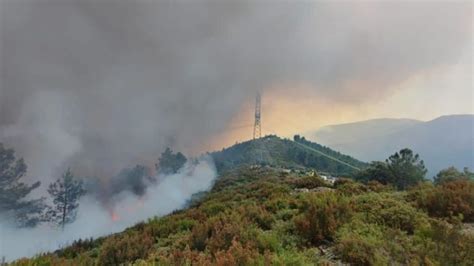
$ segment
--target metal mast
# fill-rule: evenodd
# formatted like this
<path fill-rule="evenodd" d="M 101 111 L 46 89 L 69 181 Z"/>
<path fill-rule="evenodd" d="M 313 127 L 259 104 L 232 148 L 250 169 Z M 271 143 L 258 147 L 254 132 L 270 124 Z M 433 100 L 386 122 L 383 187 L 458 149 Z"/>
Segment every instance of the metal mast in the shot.
<path fill-rule="evenodd" d="M 260 138 L 261 136 L 261 96 L 260 92 L 258 92 L 256 97 L 255 114 L 255 121 L 254 125 L 253 138 L 256 139 Z"/>

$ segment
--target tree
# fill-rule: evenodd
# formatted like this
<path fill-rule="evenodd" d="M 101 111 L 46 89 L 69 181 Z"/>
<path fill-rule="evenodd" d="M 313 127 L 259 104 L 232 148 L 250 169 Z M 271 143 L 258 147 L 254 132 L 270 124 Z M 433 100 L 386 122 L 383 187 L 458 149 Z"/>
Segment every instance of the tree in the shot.
<path fill-rule="evenodd" d="M 427 170 L 424 165 L 424 162 L 420 158 L 418 154 L 414 154 L 412 150 L 405 148 L 391 156 L 386 160 L 388 166 L 388 170 L 392 173 L 395 183 L 398 189 L 405 189 L 420 182 L 424 180 Z"/>
<path fill-rule="evenodd" d="M 374 180 L 384 184 L 391 184 L 402 190 L 416 184 L 421 181 L 423 181 L 427 171 L 422 160 L 420 158 L 418 154 L 414 154 L 410 149 L 405 148 L 389 157 L 385 162 L 372 162 L 369 167 L 358 173 L 355 177 L 358 180 L 367 182 Z"/>
<path fill-rule="evenodd" d="M 156 166 L 156 168 L 159 173 L 166 174 L 172 174 L 177 173 L 177 172 L 187 161 L 186 157 L 180 152 L 179 152 L 175 154 L 173 152 L 170 148 L 166 148 L 166 150 L 162 153 L 158 163 Z"/>
<path fill-rule="evenodd" d="M 50 208 L 46 214 L 46 220 L 56 224 L 63 229 L 67 223 L 71 223 L 75 220 L 79 204 L 78 201 L 86 192 L 83 187 L 82 181 L 73 179 L 75 178 L 69 168 L 60 178 L 49 186 L 48 191 L 53 199 L 54 206 Z"/>
<path fill-rule="evenodd" d="M 451 167 L 441 170 L 433 179 L 433 180 L 436 185 L 440 185 L 449 182 L 459 180 L 474 180 L 474 173 L 470 172 L 468 168 L 464 168 L 463 172 L 458 171 L 455 167 L 451 166 Z"/>
<path fill-rule="evenodd" d="M 27 166 L 22 158 L 16 159 L 14 150 L 5 148 L 1 142 L 0 145 L 0 215 L 8 219 L 10 219 L 19 227 L 32 227 L 36 225 L 40 222 L 40 217 L 41 213 L 44 209 L 43 199 L 26 200 L 26 196 L 32 191 L 40 186 L 40 182 L 36 182 L 30 186 L 19 181 L 27 173 Z"/>

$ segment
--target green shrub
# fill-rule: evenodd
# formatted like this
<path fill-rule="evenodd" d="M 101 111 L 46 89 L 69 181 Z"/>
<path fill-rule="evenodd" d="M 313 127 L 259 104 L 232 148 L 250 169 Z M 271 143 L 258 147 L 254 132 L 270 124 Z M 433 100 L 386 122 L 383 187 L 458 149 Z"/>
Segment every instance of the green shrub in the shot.
<path fill-rule="evenodd" d="M 189 243 L 190 241 L 190 246 L 192 250 L 203 251 L 205 250 L 206 246 L 207 239 L 211 236 L 211 231 L 207 223 L 202 223 L 204 224 L 199 224 L 194 227 L 190 236 Z"/>
<path fill-rule="evenodd" d="M 420 228 L 424 226 L 428 226 L 428 217 L 424 213 L 419 211 L 404 201 L 395 197 L 390 194 L 372 193 L 368 193 L 358 196 L 355 200 L 355 209 L 364 220 L 369 223 L 379 224 L 396 229 L 402 230 L 410 234 L 414 233 L 415 229 Z"/>
<path fill-rule="evenodd" d="M 233 239 L 240 239 L 242 233 L 245 227 L 248 223 L 242 219 L 242 217 L 234 213 L 235 214 L 221 214 L 211 218 L 206 222 L 194 227 L 189 237 L 189 241 L 191 249 L 201 251 L 207 250 L 214 254 L 220 250 L 226 250 L 231 246 Z"/>
<path fill-rule="evenodd" d="M 462 215 L 463 221 L 468 222 L 474 222 L 474 182 L 467 180 L 456 180 L 445 182 L 438 186 L 430 188 L 425 187 L 422 191 L 420 188 L 410 191 L 409 199 L 413 200 L 417 207 L 421 208 L 427 211 L 430 216 L 435 217 L 442 217 L 453 218 Z"/>
<path fill-rule="evenodd" d="M 368 192 L 369 191 L 368 187 L 363 184 L 347 178 L 340 178 L 335 181 L 334 186 L 338 191 L 346 195 L 356 195 Z"/>
<path fill-rule="evenodd" d="M 315 250 L 308 249 L 309 252 L 304 252 L 298 251 L 294 249 L 286 249 L 281 252 L 273 255 L 271 259 L 271 263 L 267 264 L 268 265 L 286 266 L 317 265 L 322 265 L 319 264 L 315 255 L 317 251 Z"/>
<path fill-rule="evenodd" d="M 258 206 L 254 204 L 250 205 L 240 206 L 237 210 L 240 214 L 249 221 L 254 223 L 259 227 L 265 230 L 267 230 L 271 229 L 272 224 L 274 220 L 273 216 L 261 206 Z"/>
<path fill-rule="evenodd" d="M 387 265 L 389 261 L 387 257 L 387 251 L 384 250 L 384 233 L 382 228 L 375 224 L 370 224 L 361 222 L 358 220 L 355 221 L 342 227 L 337 234 L 337 240 L 336 251 L 341 257 L 343 261 L 351 263 L 355 265 Z"/>
<path fill-rule="evenodd" d="M 431 257 L 441 265 L 474 265 L 474 235 L 472 234 L 464 233 L 461 229 L 461 224 L 451 225 L 446 222 L 437 220 L 432 220 L 430 235 L 433 245 L 430 251 L 431 253 Z"/>
<path fill-rule="evenodd" d="M 459 171 L 454 167 L 450 167 L 440 171 L 433 179 L 433 182 L 437 185 L 441 185 L 445 183 L 460 180 L 464 180 L 468 181 L 469 180 L 474 181 L 474 173 L 470 172 L 468 168 L 464 168 L 463 172 Z"/>
<path fill-rule="evenodd" d="M 282 242 L 276 232 L 271 231 L 267 231 L 257 230 L 255 240 L 259 252 L 263 254 L 266 251 L 276 252 L 282 250 Z"/>
<path fill-rule="evenodd" d="M 317 194 L 309 193 L 307 196 L 302 207 L 302 214 L 294 218 L 294 222 L 296 231 L 300 236 L 308 242 L 315 245 L 319 244 L 324 240 L 332 240 L 334 234 L 339 226 L 349 219 L 351 212 L 351 208 L 349 199 L 333 192 L 326 192 Z"/>
<path fill-rule="evenodd" d="M 122 263 L 133 262 L 138 259 L 142 258 L 146 258 L 150 252 L 155 242 L 154 237 L 149 234 L 140 234 L 136 233 L 117 235 L 107 238 L 102 245 L 98 260 L 99 265 L 118 265 Z"/>
<path fill-rule="evenodd" d="M 321 177 L 315 175 L 313 176 L 306 176 L 295 180 L 291 183 L 293 187 L 298 188 L 304 188 L 311 189 L 319 187 L 328 187 L 329 185 L 326 181 L 321 178 Z"/>
<path fill-rule="evenodd" d="M 264 257 L 259 254 L 258 251 L 247 245 L 243 246 L 240 242 L 236 240 L 232 240 L 231 244 L 227 250 L 223 250 L 216 252 L 215 257 L 215 264 L 218 265 L 262 265 L 264 261 Z"/>
<path fill-rule="evenodd" d="M 84 240 L 80 239 L 73 242 L 72 245 L 56 252 L 56 254 L 60 257 L 62 257 L 70 259 L 75 258 L 82 253 L 93 249 L 99 246 L 101 242 L 100 240 L 94 240 L 92 238 L 88 239 L 84 239 Z"/>
<path fill-rule="evenodd" d="M 220 212 L 224 212 L 227 208 L 225 207 L 227 206 L 222 203 L 216 202 L 211 202 L 207 203 L 202 206 L 201 207 L 201 208 L 205 214 L 206 213 L 208 217 L 213 216 L 214 216 L 220 213 Z"/>
<path fill-rule="evenodd" d="M 383 192 L 389 192 L 394 190 L 394 188 L 390 185 L 385 185 L 377 181 L 374 180 L 368 181 L 366 185 L 369 191 L 380 193 Z"/>

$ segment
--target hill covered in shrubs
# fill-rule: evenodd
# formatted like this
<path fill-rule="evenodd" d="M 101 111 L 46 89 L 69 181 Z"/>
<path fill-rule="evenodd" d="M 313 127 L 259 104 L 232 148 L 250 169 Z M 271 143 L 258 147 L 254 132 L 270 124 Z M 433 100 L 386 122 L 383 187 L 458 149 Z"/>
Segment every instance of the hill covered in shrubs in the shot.
<path fill-rule="evenodd" d="M 400 189 L 394 184 L 365 179 L 358 182 L 351 179 L 339 179 L 332 186 L 318 177 L 294 172 L 289 173 L 269 166 L 243 166 L 223 172 L 212 190 L 191 202 L 188 208 L 160 218 L 152 218 L 117 234 L 93 240 L 80 240 L 66 248 L 30 259 L 17 260 L 13 265 L 246 265 L 330 265 L 341 262 L 356 265 L 386 265 L 391 264 L 414 265 L 474 265 L 474 235 L 469 226 L 474 222 L 474 181 L 467 177 L 451 178 L 435 183 L 423 181 L 407 188 Z"/>
<path fill-rule="evenodd" d="M 221 172 L 241 166 L 262 165 L 291 169 L 303 169 L 310 168 L 336 176 L 349 176 L 353 174 L 357 168 L 365 168 L 367 164 L 351 157 L 347 155 L 342 154 L 327 147 L 308 141 L 303 137 L 295 136 L 294 141 L 288 139 L 284 139 L 271 135 L 263 138 L 244 142 L 211 154 L 215 162 L 217 169 Z"/>

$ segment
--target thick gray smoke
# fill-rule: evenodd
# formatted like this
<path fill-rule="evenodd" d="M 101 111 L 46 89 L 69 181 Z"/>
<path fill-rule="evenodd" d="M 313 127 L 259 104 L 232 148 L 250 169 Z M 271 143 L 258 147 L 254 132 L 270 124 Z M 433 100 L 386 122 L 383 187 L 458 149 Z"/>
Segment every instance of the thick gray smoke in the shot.
<path fill-rule="evenodd" d="M 115 208 L 105 210 L 95 197 L 87 196 L 81 202 L 76 222 L 66 226 L 64 231 L 51 228 L 46 225 L 30 229 L 13 229 L 0 221 L 0 259 L 4 256 L 8 261 L 27 256 L 32 256 L 41 252 L 52 251 L 60 247 L 70 244 L 74 240 L 100 236 L 111 233 L 120 231 L 138 222 L 154 216 L 162 216 L 185 206 L 193 194 L 208 190 L 212 185 L 216 176 L 214 165 L 209 158 L 202 158 L 197 164 L 187 163 L 177 174 L 156 177 L 160 182 L 147 188 L 148 192 L 139 199 L 127 191 L 115 196 Z"/>
<path fill-rule="evenodd" d="M 0 1 L 0 53 L 1 58 L 0 95 L 0 141 L 14 147 L 30 166 L 30 175 L 47 178 L 69 165 L 80 175 L 111 176 L 121 168 L 146 160 L 153 160 L 164 146 L 172 146 L 181 150 L 190 148 L 226 127 L 243 102 L 254 97 L 255 91 L 277 85 L 307 84 L 318 91 L 319 97 L 334 101 L 369 102 L 385 94 L 398 83 L 421 71 L 453 62 L 472 44 L 472 10 L 470 2 L 443 3 L 425 2 L 333 2 L 203 1 L 145 1 L 40 0 L 36 1 Z"/>

